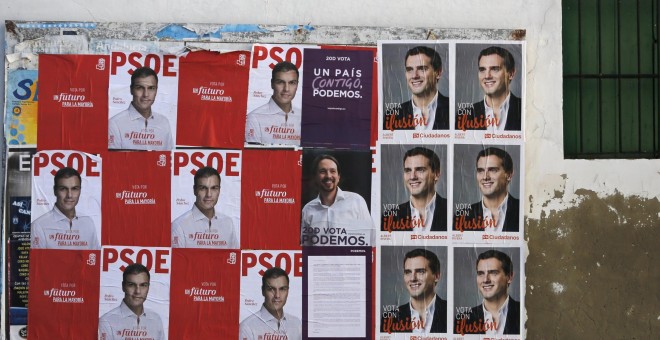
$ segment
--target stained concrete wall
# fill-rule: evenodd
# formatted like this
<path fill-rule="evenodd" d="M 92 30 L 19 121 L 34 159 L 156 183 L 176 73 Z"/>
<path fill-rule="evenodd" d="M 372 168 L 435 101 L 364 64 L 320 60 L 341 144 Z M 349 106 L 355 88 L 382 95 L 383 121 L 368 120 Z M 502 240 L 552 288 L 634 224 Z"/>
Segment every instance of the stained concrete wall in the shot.
<path fill-rule="evenodd" d="M 522 1 L 434 0 L 405 1 L 397 0 L 344 0 L 324 1 L 288 0 L 245 0 L 241 1 L 199 0 L 89 1 L 37 0 L 15 1 L 3 0 L 0 4 L 0 20 L 29 20 L 141 22 L 300 24 L 351 26 L 526 29 L 527 42 L 526 171 L 526 237 L 529 241 L 529 256 L 527 260 L 528 339 L 639 339 L 656 338 L 660 335 L 659 270 L 660 196 L 660 160 L 563 160 L 562 112 L 561 0 Z M 4 39 L 4 28 L 0 40 Z"/>

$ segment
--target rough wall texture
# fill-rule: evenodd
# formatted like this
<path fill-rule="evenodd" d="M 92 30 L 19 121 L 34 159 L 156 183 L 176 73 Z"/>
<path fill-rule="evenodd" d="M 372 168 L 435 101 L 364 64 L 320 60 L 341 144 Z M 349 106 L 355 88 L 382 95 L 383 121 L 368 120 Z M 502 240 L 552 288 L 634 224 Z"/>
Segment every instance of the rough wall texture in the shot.
<path fill-rule="evenodd" d="M 625 197 L 619 193 L 601 199 L 590 190 L 578 190 L 575 195 L 580 198 L 573 207 L 559 211 L 554 210 L 537 220 L 527 220 L 526 229 L 530 254 L 526 264 L 527 286 L 528 339 L 656 339 L 660 334 L 660 264 L 660 253 L 658 249 L 660 237 L 660 202 L 656 199 L 646 199 L 635 196 Z"/>
<path fill-rule="evenodd" d="M 110 7 L 106 2 L 80 1 L 25 0 L 20 2 L 8 1 L 0 3 L 0 20 L 50 20 L 124 22 L 167 22 L 341 25 L 347 26 L 475 28 L 501 29 L 526 28 L 527 53 L 526 154 L 526 237 L 529 241 L 529 255 L 526 266 L 527 286 L 528 339 L 654 339 L 660 337 L 660 320 L 658 252 L 660 223 L 660 160 L 615 160 L 581 161 L 563 159 L 562 113 L 561 0 L 522 1 L 518 0 L 487 1 L 479 0 L 452 1 L 340 0 L 319 4 L 313 1 L 224 0 L 168 1 L 168 7 L 155 0 L 136 2 L 117 0 Z M 4 32 L 1 33 L 0 45 L 4 45 Z"/>

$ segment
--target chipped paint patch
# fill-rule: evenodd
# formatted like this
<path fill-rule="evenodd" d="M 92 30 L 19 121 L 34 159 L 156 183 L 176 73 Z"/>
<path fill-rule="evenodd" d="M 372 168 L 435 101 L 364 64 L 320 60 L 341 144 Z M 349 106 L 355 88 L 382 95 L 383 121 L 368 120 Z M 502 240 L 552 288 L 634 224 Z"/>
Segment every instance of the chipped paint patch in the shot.
<path fill-rule="evenodd" d="M 630 317 L 633 313 L 635 309 L 635 305 L 631 305 L 626 311 L 626 315 Z"/>
<path fill-rule="evenodd" d="M 565 288 L 564 285 L 561 284 L 557 282 L 553 282 L 552 285 L 552 289 L 554 293 L 558 295 L 564 292 Z"/>
<path fill-rule="evenodd" d="M 156 33 L 156 37 L 160 39 L 172 39 L 176 40 L 191 39 L 196 39 L 199 37 L 196 33 L 189 29 L 181 25 L 170 24 Z"/>

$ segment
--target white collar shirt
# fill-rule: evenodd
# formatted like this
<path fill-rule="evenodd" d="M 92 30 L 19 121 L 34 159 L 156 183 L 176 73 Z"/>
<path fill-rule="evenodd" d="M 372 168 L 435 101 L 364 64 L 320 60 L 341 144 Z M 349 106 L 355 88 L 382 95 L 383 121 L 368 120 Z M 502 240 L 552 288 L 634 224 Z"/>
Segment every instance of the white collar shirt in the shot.
<path fill-rule="evenodd" d="M 490 335 L 502 335 L 505 327 L 508 310 L 509 296 L 497 312 L 499 316 L 499 322 L 496 328 L 492 327 L 488 327 L 493 325 L 494 320 L 493 319 L 493 314 L 486 310 L 485 301 L 482 304 L 484 315 L 484 323 L 487 329 L 485 334 Z"/>
<path fill-rule="evenodd" d="M 162 320 L 158 314 L 151 310 L 144 308 L 143 313 L 139 316 L 129 309 L 122 299 L 121 305 L 104 314 L 99 320 L 99 339 L 104 340 L 160 340 L 164 339 L 164 332 Z"/>
<path fill-rule="evenodd" d="M 172 248 L 204 248 L 227 249 L 239 249 L 239 243 L 234 231 L 233 221 L 229 216 L 216 212 L 211 219 L 207 218 L 199 209 L 194 203 L 192 208 L 180 216 L 172 222 Z"/>
<path fill-rule="evenodd" d="M 491 131 L 504 131 L 506 125 L 508 114 L 510 99 L 510 91 L 504 102 L 499 106 L 500 117 L 497 125 L 489 125 L 488 128 Z M 492 107 L 488 106 L 487 102 L 487 98 L 485 95 L 484 97 L 485 115 L 487 119 L 495 119 L 494 111 Z"/>
<path fill-rule="evenodd" d="M 267 145 L 300 145 L 301 131 L 301 109 L 297 107 L 293 106 L 291 112 L 285 113 L 271 97 L 269 102 L 259 107 L 248 114 L 246 122 L 245 139 L 246 143 L 257 143 Z"/>
<path fill-rule="evenodd" d="M 302 339 L 302 324 L 299 318 L 285 313 L 280 321 L 276 318 L 262 305 L 261 309 L 241 322 L 239 328 L 239 340 L 281 339 L 294 340 Z"/>
<path fill-rule="evenodd" d="M 493 226 L 493 213 L 490 209 L 485 206 L 482 199 L 483 218 L 483 222 L 485 227 L 485 231 L 492 232 L 502 232 L 504 226 L 504 222 L 507 210 L 507 205 L 509 194 L 508 196 L 508 192 L 502 203 L 496 208 L 498 213 L 498 219 Z"/>
<path fill-rule="evenodd" d="M 414 333 L 422 333 L 429 334 L 431 329 L 433 320 L 433 316 L 435 312 L 435 305 L 437 294 L 433 299 L 431 303 L 429 304 L 424 312 L 425 314 L 425 319 L 424 328 L 415 328 L 411 331 Z M 417 324 L 421 323 L 420 313 L 412 307 L 412 301 L 410 302 L 411 316 L 411 321 Z"/>
<path fill-rule="evenodd" d="M 94 223 L 90 217 L 77 215 L 70 219 L 55 206 L 52 210 L 46 213 L 33 222 L 31 226 L 31 248 L 35 249 L 39 248 L 52 249 L 83 250 L 95 250 L 100 249 L 100 243 Z"/>
<path fill-rule="evenodd" d="M 375 229 L 365 200 L 358 194 L 337 188 L 337 193 L 334 203 L 329 206 L 323 205 L 319 196 L 307 203 L 302 210 L 301 227 L 301 240 L 303 245 L 330 246 L 375 246 Z"/>
<path fill-rule="evenodd" d="M 425 214 L 426 218 L 424 221 L 424 225 L 422 231 L 427 232 L 431 231 L 431 227 L 433 222 L 433 218 L 436 205 L 436 196 L 434 193 L 432 200 L 428 203 L 424 209 Z M 420 211 L 413 206 L 412 201 L 412 196 L 410 199 L 411 217 L 412 221 L 421 221 Z M 419 225 L 414 223 L 411 225 Z"/>
<path fill-rule="evenodd" d="M 164 151 L 173 149 L 173 142 L 169 120 L 165 116 L 152 111 L 150 118 L 144 118 L 135 108 L 131 103 L 127 109 L 112 117 L 109 122 L 108 149 L 115 149 L 149 150 Z"/>
<path fill-rule="evenodd" d="M 434 123 L 435 119 L 435 115 L 438 104 L 438 94 L 437 90 L 434 99 L 428 104 L 426 108 L 428 113 L 428 117 L 426 121 L 426 125 L 422 124 L 415 125 L 415 130 L 432 130 Z M 419 122 L 424 122 L 423 113 L 421 108 L 415 105 L 414 98 L 410 100 L 411 102 L 413 110 L 413 115 L 414 121 Z"/>

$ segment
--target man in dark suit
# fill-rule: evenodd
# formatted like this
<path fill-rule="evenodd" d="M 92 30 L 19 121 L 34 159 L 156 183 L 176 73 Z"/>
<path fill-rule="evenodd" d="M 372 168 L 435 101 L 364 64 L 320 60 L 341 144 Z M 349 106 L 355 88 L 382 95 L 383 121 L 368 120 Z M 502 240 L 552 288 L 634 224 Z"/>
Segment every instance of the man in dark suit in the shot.
<path fill-rule="evenodd" d="M 521 131 L 521 99 L 510 92 L 510 84 L 514 77 L 516 72 L 514 56 L 506 49 L 498 46 L 491 46 L 481 51 L 478 58 L 478 72 L 479 82 L 484 94 L 484 100 L 474 103 L 468 114 L 461 114 L 456 116 L 456 130 L 484 130 L 488 129 L 514 131 Z"/>
<path fill-rule="evenodd" d="M 405 55 L 406 82 L 412 94 L 412 99 L 401 104 L 397 108 L 388 111 L 384 118 L 383 130 L 449 130 L 449 98 L 441 94 L 437 89 L 437 85 L 442 73 L 442 63 L 440 55 L 432 48 L 424 46 L 418 46 L 409 50 Z"/>
<path fill-rule="evenodd" d="M 404 258 L 404 281 L 410 296 L 410 302 L 397 307 L 398 313 L 393 317 L 381 320 L 381 331 L 387 333 L 399 332 L 410 333 L 446 333 L 447 329 L 446 321 L 447 317 L 447 302 L 439 297 L 435 292 L 435 287 L 441 279 L 440 262 L 436 254 L 425 249 L 418 248 L 408 252 Z"/>
<path fill-rule="evenodd" d="M 505 151 L 495 147 L 489 147 L 479 152 L 476 163 L 476 180 L 482 195 L 482 200 L 472 204 L 465 220 L 465 225 L 471 226 L 467 228 L 458 226 L 458 222 L 454 224 L 454 230 L 501 232 L 519 232 L 519 200 L 510 194 L 508 188 L 514 174 L 512 157 Z"/>
<path fill-rule="evenodd" d="M 512 298 L 508 293 L 508 289 L 513 279 L 514 274 L 512 261 L 508 255 L 498 250 L 488 250 L 478 256 L 476 267 L 477 275 L 477 286 L 483 298 L 483 303 L 471 309 L 467 322 L 462 323 L 458 320 L 456 334 L 489 334 L 493 335 L 512 334 L 520 334 L 520 303 Z"/>
<path fill-rule="evenodd" d="M 436 153 L 426 147 L 415 147 L 405 152 L 403 160 L 403 177 L 404 183 L 410 195 L 410 200 L 398 205 L 396 213 L 386 212 L 383 217 L 382 230 L 393 231 L 447 231 L 447 200 L 436 193 L 435 189 L 441 175 L 440 168 L 440 159 Z"/>

